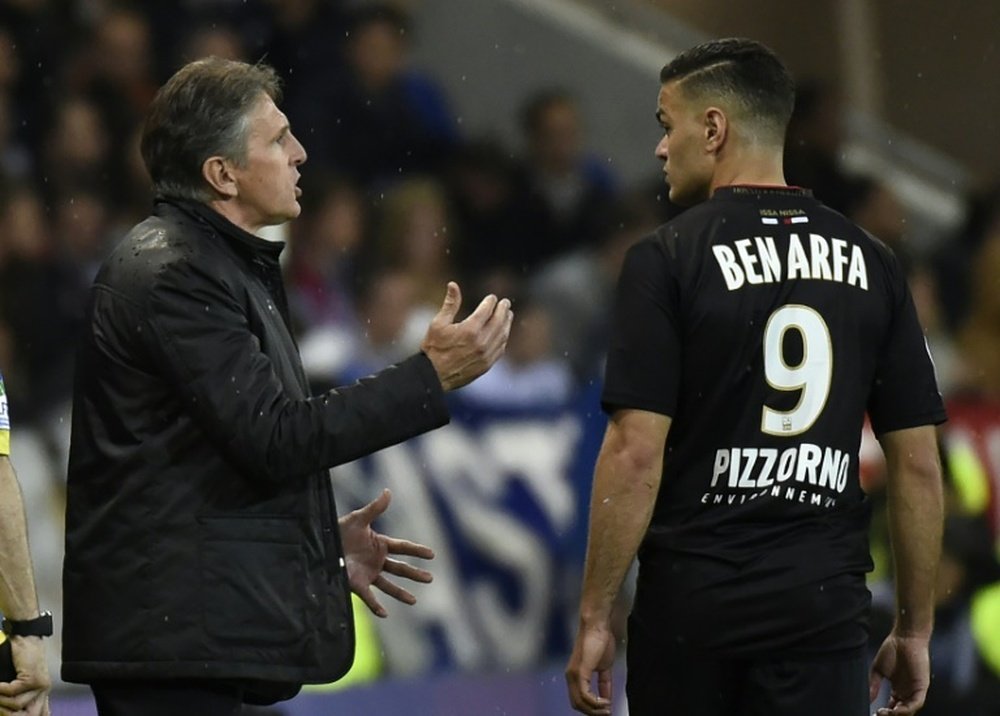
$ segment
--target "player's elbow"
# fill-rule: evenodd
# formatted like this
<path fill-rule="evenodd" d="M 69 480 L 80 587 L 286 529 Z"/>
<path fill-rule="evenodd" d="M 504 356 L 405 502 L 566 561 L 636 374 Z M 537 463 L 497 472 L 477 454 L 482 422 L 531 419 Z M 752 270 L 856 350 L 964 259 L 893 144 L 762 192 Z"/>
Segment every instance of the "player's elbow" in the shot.
<path fill-rule="evenodd" d="M 652 488 L 657 486 L 662 468 L 663 452 L 663 444 L 650 441 L 633 435 L 631 439 L 624 439 L 616 441 L 610 446 L 608 457 L 615 473 L 623 480 L 635 480 L 643 482 Z"/>
<path fill-rule="evenodd" d="M 658 478 L 662 465 L 666 438 L 669 427 L 669 418 L 640 411 L 622 411 L 613 415 L 606 438 L 605 447 L 619 471 L 627 475 L 649 476 L 654 475 Z"/>
<path fill-rule="evenodd" d="M 658 447 L 641 443 L 635 443 L 621 447 L 616 453 L 616 463 L 624 470 L 631 474 L 645 474 L 654 470 L 659 470 L 662 462 L 662 446 Z"/>
<path fill-rule="evenodd" d="M 933 426 L 923 426 L 887 433 L 880 438 L 886 454 L 890 480 L 912 482 L 917 484 L 940 485 L 942 478 L 942 471 L 935 430 Z"/>

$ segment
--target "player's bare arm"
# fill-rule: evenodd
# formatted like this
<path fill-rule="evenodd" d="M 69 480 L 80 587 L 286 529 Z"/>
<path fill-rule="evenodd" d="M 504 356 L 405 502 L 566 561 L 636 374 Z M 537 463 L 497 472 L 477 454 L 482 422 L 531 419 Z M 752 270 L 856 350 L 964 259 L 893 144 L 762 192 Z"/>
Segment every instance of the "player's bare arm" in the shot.
<path fill-rule="evenodd" d="M 883 678 L 888 678 L 892 686 L 890 704 L 877 712 L 879 716 L 915 714 L 923 705 L 930 682 L 929 642 L 933 625 L 934 597 L 933 588 L 940 555 L 943 524 L 943 493 L 940 464 L 934 426 L 923 426 L 885 433 L 880 439 L 887 460 L 888 472 L 887 490 L 890 534 L 894 559 L 897 609 L 894 628 L 881 647 L 873 663 L 869 696 L 874 701 Z"/>
<path fill-rule="evenodd" d="M 655 413 L 631 409 L 616 411 L 611 417 L 596 465 L 591 501 L 589 536 L 582 591 L 578 635 L 566 672 L 570 699 L 574 709 L 590 716 L 609 716 L 611 712 L 611 673 L 615 652 L 614 636 L 611 627 L 612 608 L 621 585 L 649 524 L 661 480 L 664 448 L 671 421 L 669 417 Z M 591 690 L 591 678 L 596 671 L 598 680 L 597 694 Z"/>

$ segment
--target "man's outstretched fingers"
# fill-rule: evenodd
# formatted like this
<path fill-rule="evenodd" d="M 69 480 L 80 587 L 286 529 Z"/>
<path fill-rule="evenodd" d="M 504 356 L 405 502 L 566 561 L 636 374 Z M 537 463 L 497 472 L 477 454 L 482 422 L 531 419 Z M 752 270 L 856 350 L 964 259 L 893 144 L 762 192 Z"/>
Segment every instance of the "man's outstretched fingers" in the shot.
<path fill-rule="evenodd" d="M 423 559 L 430 560 L 434 558 L 434 551 L 428 546 L 403 539 L 386 537 L 385 542 L 389 553 L 392 554 L 416 557 Z"/>
<path fill-rule="evenodd" d="M 404 588 L 387 579 L 384 575 L 380 575 L 373 583 L 373 585 L 389 596 L 408 605 L 412 605 L 416 603 L 416 597 L 410 592 Z"/>
<path fill-rule="evenodd" d="M 440 310 L 432 320 L 433 324 L 447 325 L 453 323 L 461 305 L 462 299 L 461 291 L 459 285 L 455 282 L 449 281 L 447 285 L 446 294 Z"/>
<path fill-rule="evenodd" d="M 425 583 L 429 583 L 433 581 L 433 576 L 430 572 L 398 560 L 386 559 L 383 569 L 383 571 L 418 582 Z"/>
<path fill-rule="evenodd" d="M 498 304 L 498 298 L 493 294 L 488 294 L 480 303 L 472 314 L 462 322 L 467 325 L 477 329 L 486 324 L 489 319 L 493 316 Z"/>
<path fill-rule="evenodd" d="M 387 617 L 388 613 L 375 596 L 370 586 L 367 586 L 355 592 L 361 599 L 373 614 L 381 618 Z"/>

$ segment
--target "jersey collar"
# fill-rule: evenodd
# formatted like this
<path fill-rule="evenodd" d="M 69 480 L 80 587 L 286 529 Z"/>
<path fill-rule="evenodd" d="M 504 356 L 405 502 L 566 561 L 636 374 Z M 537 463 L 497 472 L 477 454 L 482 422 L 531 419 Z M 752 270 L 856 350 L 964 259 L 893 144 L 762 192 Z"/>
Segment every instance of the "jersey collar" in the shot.
<path fill-rule="evenodd" d="M 812 198 L 811 190 L 796 186 L 737 184 L 717 188 L 713 194 L 713 198 L 738 197 L 761 197 L 770 196 L 801 197 Z"/>

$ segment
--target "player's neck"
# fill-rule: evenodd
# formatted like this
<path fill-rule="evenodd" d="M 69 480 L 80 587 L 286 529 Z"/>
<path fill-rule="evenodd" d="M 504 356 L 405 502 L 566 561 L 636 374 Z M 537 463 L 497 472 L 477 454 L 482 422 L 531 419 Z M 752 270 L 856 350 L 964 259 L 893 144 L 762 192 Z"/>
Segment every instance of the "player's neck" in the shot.
<path fill-rule="evenodd" d="M 723 186 L 740 185 L 765 186 L 787 186 L 783 169 L 783 159 L 780 152 L 744 149 L 725 157 L 720 157 L 712 184 L 712 191 Z"/>

